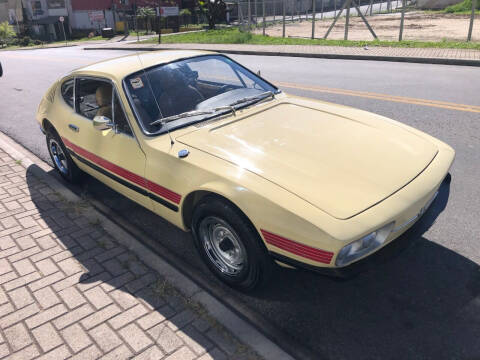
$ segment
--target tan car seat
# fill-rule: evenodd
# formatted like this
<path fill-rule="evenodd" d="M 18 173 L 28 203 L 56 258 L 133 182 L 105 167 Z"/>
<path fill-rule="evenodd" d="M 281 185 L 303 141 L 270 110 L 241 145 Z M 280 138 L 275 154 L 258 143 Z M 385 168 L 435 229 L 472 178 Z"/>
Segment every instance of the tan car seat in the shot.
<path fill-rule="evenodd" d="M 96 101 L 99 108 L 97 111 L 96 116 L 105 116 L 112 120 L 112 87 L 109 85 L 103 85 L 98 87 L 96 91 Z"/>

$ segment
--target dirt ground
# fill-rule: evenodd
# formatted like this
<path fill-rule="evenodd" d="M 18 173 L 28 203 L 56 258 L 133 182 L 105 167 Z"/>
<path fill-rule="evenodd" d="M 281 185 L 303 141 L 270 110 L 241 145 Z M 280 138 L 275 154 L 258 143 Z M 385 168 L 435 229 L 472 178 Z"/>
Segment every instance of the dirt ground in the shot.
<path fill-rule="evenodd" d="M 427 13 L 419 11 L 405 13 L 403 40 L 439 41 L 446 40 L 465 41 L 467 37 L 469 22 L 469 15 L 440 14 Z M 394 13 L 390 14 L 378 14 L 371 16 L 366 16 L 368 21 L 374 30 L 380 40 L 398 40 L 400 21 L 400 13 Z M 372 36 L 360 17 L 356 16 L 350 18 L 348 37 L 349 40 L 373 40 Z M 303 20 L 302 22 L 287 23 L 286 28 L 286 35 L 298 37 L 311 37 L 311 21 L 307 21 Z M 328 39 L 344 39 L 345 16 L 339 19 L 329 35 Z M 316 23 L 315 37 L 319 38 L 323 37 L 331 23 L 332 19 L 322 21 L 317 19 Z M 270 36 L 282 36 L 282 25 L 278 24 L 267 28 L 266 33 Z M 480 19 L 475 20 L 472 36 L 472 41 L 480 41 Z M 261 28 L 256 33 L 262 33 Z"/>

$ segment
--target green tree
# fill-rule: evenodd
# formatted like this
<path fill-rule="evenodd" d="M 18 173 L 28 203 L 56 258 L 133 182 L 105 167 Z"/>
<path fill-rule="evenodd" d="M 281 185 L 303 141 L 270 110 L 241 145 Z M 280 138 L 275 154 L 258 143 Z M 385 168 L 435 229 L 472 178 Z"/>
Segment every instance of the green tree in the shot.
<path fill-rule="evenodd" d="M 217 22 L 225 20 L 226 9 L 226 5 L 224 0 L 198 0 L 198 6 L 200 10 L 207 18 L 209 29 L 214 30 Z"/>
<path fill-rule="evenodd" d="M 15 32 L 12 26 L 8 24 L 7 20 L 4 22 L 0 23 L 0 46 L 3 47 L 6 43 L 7 45 L 8 40 L 14 37 L 15 36 Z"/>
<path fill-rule="evenodd" d="M 150 28 L 152 28 L 151 19 L 152 19 L 156 16 L 156 12 L 153 8 L 149 7 L 141 7 L 137 9 L 137 17 L 140 18 L 144 19 L 146 28 L 146 33 L 148 34 L 149 33 L 149 29 L 148 25 L 150 24 Z"/>

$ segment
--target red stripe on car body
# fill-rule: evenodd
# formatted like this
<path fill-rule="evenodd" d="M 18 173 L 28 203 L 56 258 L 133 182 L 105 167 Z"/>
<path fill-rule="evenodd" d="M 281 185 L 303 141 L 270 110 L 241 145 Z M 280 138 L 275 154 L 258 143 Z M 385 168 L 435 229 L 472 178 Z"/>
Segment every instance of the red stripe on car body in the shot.
<path fill-rule="evenodd" d="M 321 263 L 330 264 L 332 258 L 334 254 L 331 252 L 311 247 L 280 236 L 269 232 L 264 230 L 260 230 L 266 242 L 276 247 L 296 255 L 316 261 Z"/>
<path fill-rule="evenodd" d="M 62 137 L 63 143 L 77 154 L 89 160 L 107 170 L 129 181 L 149 190 L 150 191 L 176 204 L 179 204 L 181 200 L 181 195 L 174 192 L 162 186 L 152 182 L 141 176 L 131 172 L 108 161 L 74 144 L 67 139 Z"/>

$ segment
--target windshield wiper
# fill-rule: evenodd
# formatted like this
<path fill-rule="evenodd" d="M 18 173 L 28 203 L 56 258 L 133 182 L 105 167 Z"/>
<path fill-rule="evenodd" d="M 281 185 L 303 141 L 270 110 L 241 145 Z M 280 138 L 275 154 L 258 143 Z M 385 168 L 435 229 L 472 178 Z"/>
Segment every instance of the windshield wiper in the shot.
<path fill-rule="evenodd" d="M 274 98 L 275 96 L 275 94 L 271 91 L 267 91 L 260 94 L 253 96 L 245 97 L 241 99 L 237 100 L 229 105 L 229 106 L 233 106 L 249 102 L 258 100 L 262 100 L 267 98 L 269 97 Z"/>
<path fill-rule="evenodd" d="M 150 123 L 149 125 L 155 125 L 159 124 L 163 125 L 169 122 L 185 118 L 198 116 L 201 115 L 210 115 L 222 110 L 230 110 L 236 116 L 236 112 L 235 105 L 237 105 L 253 101 L 266 99 L 266 98 L 270 97 L 274 98 L 274 94 L 272 91 L 268 91 L 254 96 L 247 97 L 237 100 L 229 105 L 217 107 L 213 109 L 207 110 L 197 110 L 189 111 L 156 120 Z"/>
<path fill-rule="evenodd" d="M 182 113 L 163 118 L 154 121 L 149 125 L 165 124 L 169 122 L 174 121 L 180 119 L 191 117 L 202 115 L 210 115 L 222 110 L 230 110 L 235 116 L 235 108 L 232 106 L 222 106 L 213 109 L 207 110 L 195 110 Z"/>

